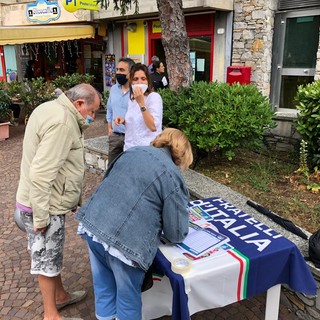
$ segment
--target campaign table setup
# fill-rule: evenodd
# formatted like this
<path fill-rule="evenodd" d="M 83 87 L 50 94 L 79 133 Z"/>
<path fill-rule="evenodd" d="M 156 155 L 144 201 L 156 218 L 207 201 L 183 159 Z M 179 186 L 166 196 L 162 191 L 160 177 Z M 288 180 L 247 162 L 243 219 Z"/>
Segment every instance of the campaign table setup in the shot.
<path fill-rule="evenodd" d="M 200 311 L 222 307 L 241 300 L 267 292 L 265 319 L 270 320 L 278 319 L 281 285 L 286 283 L 292 290 L 309 295 L 316 295 L 316 283 L 304 259 L 296 245 L 275 231 L 221 198 L 200 199 L 189 202 L 189 210 L 190 224 L 188 237 L 180 246 L 165 244 L 161 244 L 153 264 L 153 287 L 143 293 L 143 320 L 155 319 L 167 315 L 172 315 L 172 320 L 189 320 L 191 315 Z M 202 222 L 203 229 L 195 236 L 198 227 L 193 225 L 197 219 Z M 208 243 L 214 245 L 208 250 Z"/>

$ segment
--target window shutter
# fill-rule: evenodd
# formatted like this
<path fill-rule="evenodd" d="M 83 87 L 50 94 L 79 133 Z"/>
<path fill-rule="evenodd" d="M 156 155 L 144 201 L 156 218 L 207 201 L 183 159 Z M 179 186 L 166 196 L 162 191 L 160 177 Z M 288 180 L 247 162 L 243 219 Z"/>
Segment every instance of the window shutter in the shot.
<path fill-rule="evenodd" d="M 292 9 L 305 8 L 310 7 L 319 6 L 320 4 L 319 0 L 280 0 L 279 3 L 279 10 L 285 10 Z"/>

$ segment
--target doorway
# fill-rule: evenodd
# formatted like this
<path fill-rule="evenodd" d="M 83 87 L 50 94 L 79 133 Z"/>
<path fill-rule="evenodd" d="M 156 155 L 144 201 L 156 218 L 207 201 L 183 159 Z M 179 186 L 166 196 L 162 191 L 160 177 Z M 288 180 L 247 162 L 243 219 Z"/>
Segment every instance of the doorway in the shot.
<path fill-rule="evenodd" d="M 204 81 L 209 82 L 211 76 L 210 72 L 211 68 L 211 62 L 212 40 L 212 36 L 196 36 L 190 37 L 189 35 L 190 56 L 193 72 L 193 81 Z M 160 61 L 164 63 L 166 68 L 166 62 L 164 50 L 161 39 L 151 39 L 151 56 L 155 55 L 159 57 Z"/>
<path fill-rule="evenodd" d="M 305 85 L 314 81 L 317 56 L 319 45 L 320 9 L 309 10 L 293 12 L 280 13 L 276 15 L 275 24 L 275 29 L 273 47 L 272 79 L 271 80 L 272 87 L 271 94 L 271 101 L 275 109 L 296 109 L 294 98 L 296 94 L 299 85 Z"/>
<path fill-rule="evenodd" d="M 155 55 L 159 57 L 160 61 L 164 63 L 166 66 L 165 59 L 165 55 L 164 50 L 161 39 L 152 39 L 151 42 L 151 56 L 150 58 Z M 151 61 L 150 62 L 151 64 Z"/>

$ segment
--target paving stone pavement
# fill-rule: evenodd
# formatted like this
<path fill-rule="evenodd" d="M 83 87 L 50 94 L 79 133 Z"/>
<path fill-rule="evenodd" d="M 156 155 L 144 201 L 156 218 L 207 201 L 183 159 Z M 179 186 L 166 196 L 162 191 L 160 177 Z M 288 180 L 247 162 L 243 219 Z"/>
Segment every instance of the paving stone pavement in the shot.
<path fill-rule="evenodd" d="M 43 309 L 36 277 L 29 274 L 30 259 L 28 254 L 25 234 L 16 227 L 12 217 L 15 206 L 15 195 L 19 177 L 20 165 L 22 150 L 22 141 L 25 127 L 21 120 L 19 126 L 10 128 L 10 138 L 0 142 L 0 247 L 0 319 L 7 320 L 43 320 Z M 83 240 L 76 234 L 77 222 L 72 214 L 67 216 L 66 231 L 66 238 L 64 260 L 64 266 L 62 277 L 66 287 L 70 292 L 84 289 L 88 291 L 88 295 L 85 300 L 72 306 L 65 307 L 60 313 L 66 317 L 80 317 L 86 320 L 94 320 L 94 300 L 89 259 L 86 246 Z M 191 320 L 222 320 L 226 319 L 237 320 L 264 320 L 265 294 L 256 297 L 249 299 L 221 308 L 200 312 L 192 316 Z M 97 116 L 96 120 L 85 133 L 85 138 L 92 138 L 98 136 L 105 135 L 106 127 L 104 120 L 104 115 L 101 111 Z M 87 172 L 85 176 L 84 201 L 89 196 L 101 180 L 100 176 Z M 280 306 L 279 320 L 294 320 L 298 318 L 283 305 Z M 172 317 L 162 317 L 161 320 L 168 320 Z"/>

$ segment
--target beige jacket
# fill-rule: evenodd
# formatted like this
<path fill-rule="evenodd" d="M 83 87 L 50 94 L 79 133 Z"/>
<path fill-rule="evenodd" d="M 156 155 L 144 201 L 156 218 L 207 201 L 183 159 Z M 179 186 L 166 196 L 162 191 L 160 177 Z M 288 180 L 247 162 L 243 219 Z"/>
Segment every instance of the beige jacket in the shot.
<path fill-rule="evenodd" d="M 62 93 L 58 99 L 44 103 L 37 107 L 33 112 L 27 124 L 23 143 L 23 152 L 21 164 L 21 174 L 17 194 L 17 202 L 25 206 L 33 208 L 34 227 L 38 228 L 42 228 L 48 225 L 50 221 L 49 215 L 65 214 L 80 204 L 85 165 L 84 166 L 83 131 L 86 126 L 84 119 L 67 97 Z"/>

